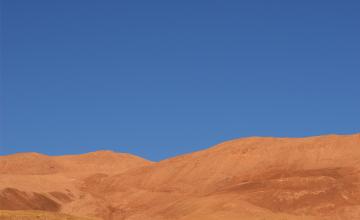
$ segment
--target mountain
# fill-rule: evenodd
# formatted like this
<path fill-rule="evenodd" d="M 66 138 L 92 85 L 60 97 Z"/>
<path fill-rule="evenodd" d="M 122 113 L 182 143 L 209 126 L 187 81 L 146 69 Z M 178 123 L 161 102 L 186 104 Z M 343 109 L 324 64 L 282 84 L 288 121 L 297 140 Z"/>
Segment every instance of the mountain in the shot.
<path fill-rule="evenodd" d="M 18 154 L 0 157 L 0 209 L 14 210 L 23 209 L 68 213 L 79 216 L 97 217 L 107 220 L 154 220 L 177 219 L 181 220 L 242 219 L 257 220 L 270 219 L 287 219 L 291 220 L 304 219 L 324 220 L 333 219 L 360 219 L 360 134 L 352 135 L 331 135 L 301 138 L 287 138 L 255 137 L 238 139 L 222 143 L 206 150 L 179 156 L 158 162 L 150 162 L 135 156 L 107 151 L 94 152 L 89 154 L 52 157 L 33 153 Z"/>
<path fill-rule="evenodd" d="M 20 153 L 1 157 L 0 164 L 0 174 L 23 174 L 25 175 L 65 173 L 76 173 L 81 174 L 90 172 L 91 173 L 97 172 L 102 173 L 117 173 L 134 167 L 147 165 L 151 164 L 151 162 L 133 155 L 122 153 L 117 153 L 110 151 L 99 151 L 81 155 L 52 156 L 54 157 L 36 153 Z"/>

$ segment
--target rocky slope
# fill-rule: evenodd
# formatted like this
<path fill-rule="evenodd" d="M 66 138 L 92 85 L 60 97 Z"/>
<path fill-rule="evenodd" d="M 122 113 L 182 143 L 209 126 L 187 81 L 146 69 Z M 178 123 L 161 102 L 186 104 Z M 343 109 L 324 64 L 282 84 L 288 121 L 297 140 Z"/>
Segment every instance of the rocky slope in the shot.
<path fill-rule="evenodd" d="M 130 155 L 104 151 L 81 155 L 53 157 L 36 154 L 18 154 L 0 157 L 0 209 L 30 209 L 69 213 L 81 216 L 90 216 L 105 219 L 148 220 L 178 219 L 182 220 L 221 219 L 290 219 L 360 219 L 360 134 L 339 136 L 335 135 L 301 138 L 282 138 L 260 137 L 245 138 L 226 142 L 205 150 L 172 158 L 155 163 Z"/>

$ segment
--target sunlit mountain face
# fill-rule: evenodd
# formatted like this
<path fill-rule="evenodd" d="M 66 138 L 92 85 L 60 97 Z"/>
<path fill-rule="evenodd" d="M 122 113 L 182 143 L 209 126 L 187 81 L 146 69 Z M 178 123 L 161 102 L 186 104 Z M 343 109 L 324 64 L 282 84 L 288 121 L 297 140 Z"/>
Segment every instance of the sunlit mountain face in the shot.
<path fill-rule="evenodd" d="M 252 220 L 269 219 L 310 219 L 319 220 L 338 219 L 351 220 L 360 218 L 360 134 L 352 135 L 332 135 L 301 138 L 284 138 L 256 137 L 237 139 L 222 143 L 208 149 L 167 159 L 159 162 L 152 162 L 136 156 L 109 151 L 100 151 L 79 155 L 49 156 L 36 153 L 21 153 L 0 157 L 0 217 L 5 219 L 23 214 L 31 217 L 35 210 L 42 215 L 67 215 L 96 219 L 153 220 L 176 219 L 182 220 L 209 219 L 248 219 Z"/>

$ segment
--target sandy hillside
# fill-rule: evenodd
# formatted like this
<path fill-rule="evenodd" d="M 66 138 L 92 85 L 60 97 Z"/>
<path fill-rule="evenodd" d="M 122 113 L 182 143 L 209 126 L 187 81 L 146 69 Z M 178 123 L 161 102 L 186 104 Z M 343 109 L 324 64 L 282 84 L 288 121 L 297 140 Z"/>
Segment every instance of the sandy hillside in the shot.
<path fill-rule="evenodd" d="M 251 220 L 278 219 L 290 220 L 311 219 L 317 220 L 338 219 L 347 220 L 360 219 L 360 134 L 353 135 L 335 135 L 301 138 L 282 138 L 260 137 L 245 138 L 226 142 L 205 150 L 172 158 L 155 163 L 132 155 L 103 151 L 80 155 L 73 155 L 52 157 L 34 153 L 24 153 L 0 157 L 0 210 L 40 210 L 86 217 L 96 217 L 108 220 L 162 220 L 169 219 L 190 220 L 247 219 Z"/>
<path fill-rule="evenodd" d="M 31 220 L 35 219 L 40 220 L 65 220 L 63 219 L 70 220 L 98 220 L 100 219 L 92 218 L 85 218 L 68 215 L 59 213 L 40 211 L 8 211 L 0 210 L 0 220 Z"/>

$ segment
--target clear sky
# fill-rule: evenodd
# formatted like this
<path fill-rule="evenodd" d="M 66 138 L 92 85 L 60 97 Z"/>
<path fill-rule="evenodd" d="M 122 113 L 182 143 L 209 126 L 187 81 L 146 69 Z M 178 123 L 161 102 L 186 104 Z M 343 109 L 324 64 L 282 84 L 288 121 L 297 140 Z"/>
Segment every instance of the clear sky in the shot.
<path fill-rule="evenodd" d="M 120 1 L 68 0 L 55 1 L 43 0 L 1 0 L 1 124 L 0 155 L 22 151 L 34 151 L 52 155 L 89 152 L 99 149 L 108 149 L 132 153 L 153 160 L 158 160 L 183 153 L 206 148 L 224 140 L 248 136 L 288 136 L 295 137 L 333 133 L 345 134 L 360 132 L 360 1 L 305 0 L 301 1 L 212 0 L 153 1 L 124 0 Z"/>

